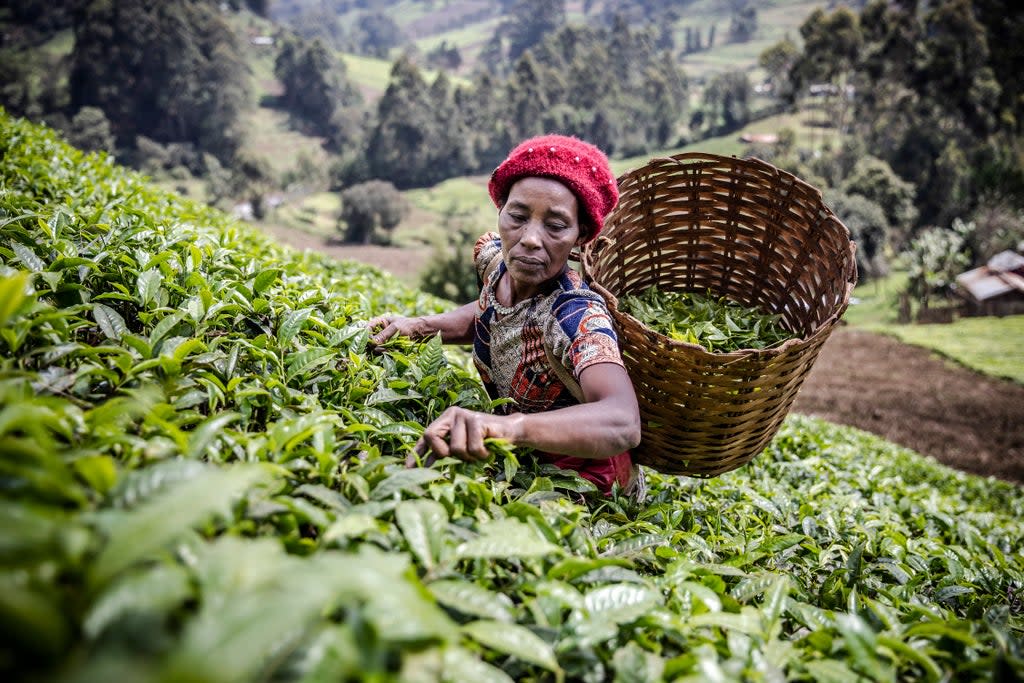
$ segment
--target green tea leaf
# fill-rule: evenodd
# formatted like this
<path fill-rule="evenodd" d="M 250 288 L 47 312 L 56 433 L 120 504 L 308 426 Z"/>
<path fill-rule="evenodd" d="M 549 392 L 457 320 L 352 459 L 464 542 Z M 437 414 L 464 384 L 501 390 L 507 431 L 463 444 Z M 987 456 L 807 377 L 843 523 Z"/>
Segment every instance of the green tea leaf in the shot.
<path fill-rule="evenodd" d="M 163 280 L 161 272 L 157 269 L 151 269 L 140 273 L 137 279 L 137 288 L 139 299 L 142 305 L 146 306 L 155 301 Z"/>
<path fill-rule="evenodd" d="M 24 264 L 27 269 L 34 272 L 40 272 L 46 270 L 46 265 L 38 255 L 28 247 L 14 240 L 11 244 L 11 248 L 20 261 Z"/>
<path fill-rule="evenodd" d="M 477 584 L 464 580 L 451 579 L 434 581 L 428 585 L 428 589 L 441 604 L 467 615 L 490 620 L 510 623 L 515 621 L 513 602 L 504 594 L 492 591 Z"/>
<path fill-rule="evenodd" d="M 441 539 L 448 520 L 448 513 L 441 504 L 432 500 L 422 499 L 402 501 L 395 509 L 396 521 L 413 553 L 427 569 L 432 569 L 439 559 L 442 543 Z"/>
<path fill-rule="evenodd" d="M 225 512 L 233 499 L 257 483 L 268 478 L 265 470 L 256 467 L 236 465 L 230 468 L 208 468 L 204 475 L 173 485 L 130 511 L 111 511 L 101 518 L 101 525 L 108 540 L 99 553 L 89 573 L 89 583 L 94 587 L 103 586 L 117 573 L 148 557 L 211 515 Z"/>
<path fill-rule="evenodd" d="M 93 303 L 93 316 L 101 331 L 110 339 L 119 340 L 127 331 L 127 326 L 122 316 L 115 310 L 103 304 L 97 303 Z"/>
<path fill-rule="evenodd" d="M 18 272 L 0 279 L 0 328 L 5 327 L 9 321 L 27 299 L 26 292 L 28 277 L 26 273 Z"/>
<path fill-rule="evenodd" d="M 482 534 L 476 538 L 460 545 L 456 550 L 456 556 L 463 558 L 510 558 L 541 557 L 553 554 L 563 554 L 564 550 L 541 536 L 528 525 L 516 519 L 503 519 L 490 522 L 481 526 Z"/>
<path fill-rule="evenodd" d="M 193 590 L 188 575 L 181 567 L 171 564 L 157 564 L 152 567 L 128 574 L 106 589 L 91 606 L 83 621 L 83 630 L 90 639 L 97 638 L 108 625 L 127 616 L 144 614 L 161 615 L 169 612 L 192 596 Z"/>
<path fill-rule="evenodd" d="M 464 625 L 462 631 L 478 642 L 485 646 L 535 665 L 540 666 L 559 675 L 563 672 L 558 663 L 551 645 L 529 630 L 520 625 L 488 620 L 479 620 Z"/>
<path fill-rule="evenodd" d="M 464 681 L 471 681 L 475 683 L 512 683 L 513 679 L 501 670 L 487 663 L 480 660 L 463 648 L 454 646 L 450 646 L 444 650 L 443 658 L 444 680 L 453 682 Z"/>
<path fill-rule="evenodd" d="M 282 319 L 277 334 L 278 344 L 285 345 L 295 337 L 302 328 L 312 313 L 312 308 L 303 308 L 296 310 L 291 310 L 286 313 Z"/>
<path fill-rule="evenodd" d="M 661 597 L 657 592 L 644 587 L 627 584 L 607 585 L 590 591 L 585 596 L 585 607 L 590 619 L 618 624 L 630 622 L 642 616 L 653 607 L 661 602 Z"/>

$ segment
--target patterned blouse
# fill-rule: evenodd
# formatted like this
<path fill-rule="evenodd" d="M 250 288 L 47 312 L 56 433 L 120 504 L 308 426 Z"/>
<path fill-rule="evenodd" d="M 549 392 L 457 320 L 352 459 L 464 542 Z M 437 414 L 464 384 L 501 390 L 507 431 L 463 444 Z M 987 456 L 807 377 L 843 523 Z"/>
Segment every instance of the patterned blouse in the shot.
<path fill-rule="evenodd" d="M 588 288 L 576 272 L 567 268 L 540 293 L 511 307 L 504 307 L 496 298 L 496 285 L 508 270 L 502 256 L 500 236 L 489 231 L 477 240 L 474 250 L 474 260 L 482 285 L 475 322 L 473 358 L 483 382 L 491 398 L 511 398 L 513 403 L 502 406 L 504 412 L 538 413 L 581 403 L 559 377 L 559 370 L 579 382 L 580 372 L 597 363 L 612 363 L 623 366 L 612 321 L 602 297 Z M 616 480 L 625 488 L 631 481 L 632 462 L 628 451 L 606 459 L 589 459 L 543 453 L 539 454 L 540 461 L 576 471 L 607 494 Z"/>

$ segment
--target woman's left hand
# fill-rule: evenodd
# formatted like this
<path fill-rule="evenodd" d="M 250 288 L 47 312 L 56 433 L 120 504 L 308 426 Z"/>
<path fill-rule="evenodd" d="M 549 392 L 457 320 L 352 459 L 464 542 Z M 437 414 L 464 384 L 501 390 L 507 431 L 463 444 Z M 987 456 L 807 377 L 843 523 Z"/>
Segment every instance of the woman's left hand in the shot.
<path fill-rule="evenodd" d="M 485 445 L 485 439 L 494 437 L 507 438 L 503 428 L 506 418 L 500 416 L 468 410 L 452 405 L 427 427 L 414 447 L 415 453 L 421 456 L 429 451 L 431 455 L 425 464 L 429 465 L 436 459 L 451 456 L 467 461 L 483 461 L 491 457 Z M 416 465 L 416 458 L 411 453 L 406 462 L 407 466 L 412 467 Z"/>

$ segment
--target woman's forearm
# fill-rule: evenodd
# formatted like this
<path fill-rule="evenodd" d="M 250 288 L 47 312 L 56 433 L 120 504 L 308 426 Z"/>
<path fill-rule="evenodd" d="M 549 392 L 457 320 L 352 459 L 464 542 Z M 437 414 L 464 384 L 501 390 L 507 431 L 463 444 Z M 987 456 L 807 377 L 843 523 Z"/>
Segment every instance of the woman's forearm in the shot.
<path fill-rule="evenodd" d="M 368 326 L 371 332 L 370 342 L 375 345 L 380 344 L 397 335 L 419 340 L 428 338 L 440 333 L 443 342 L 453 344 L 465 344 L 473 342 L 475 315 L 478 303 L 474 302 L 444 313 L 411 318 L 402 316 L 384 315 L 369 321 Z"/>
<path fill-rule="evenodd" d="M 474 301 L 458 308 L 444 313 L 417 317 L 413 319 L 415 335 L 421 338 L 430 337 L 440 332 L 443 343 L 451 344 L 467 344 L 473 342 L 475 313 L 478 304 Z"/>
<path fill-rule="evenodd" d="M 599 402 L 580 404 L 546 412 L 527 414 L 515 414 L 508 416 L 510 433 L 509 440 L 516 444 L 529 447 L 549 453 L 592 459 L 598 459 L 610 457 L 637 446 L 640 440 L 640 422 L 635 410 L 619 401 L 610 398 Z"/>

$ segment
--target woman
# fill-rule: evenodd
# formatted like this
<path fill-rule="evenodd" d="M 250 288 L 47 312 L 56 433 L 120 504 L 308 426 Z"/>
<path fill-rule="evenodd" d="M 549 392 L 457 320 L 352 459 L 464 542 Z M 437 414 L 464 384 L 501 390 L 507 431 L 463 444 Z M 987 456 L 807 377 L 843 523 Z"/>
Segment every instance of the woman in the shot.
<path fill-rule="evenodd" d="M 473 344 L 473 359 L 490 397 L 513 399 L 496 415 L 451 407 L 427 427 L 415 451 L 475 461 L 489 457 L 483 440 L 493 437 L 535 450 L 540 461 L 576 471 L 608 495 L 616 482 L 629 492 L 639 489 L 639 470 L 633 466 L 628 450 L 640 442 L 640 421 L 636 397 L 620 356 L 612 321 L 602 298 L 587 287 L 567 263 L 572 249 L 597 237 L 606 216 L 618 201 L 617 186 L 606 157 L 597 147 L 573 137 L 550 135 L 529 139 L 517 146 L 493 172 L 487 189 L 498 210 L 498 233 L 487 233 L 478 240 L 473 254 L 482 285 L 479 300 L 443 314 L 412 318 L 387 316 L 370 321 L 374 345 L 398 334 L 420 339 L 440 333 L 444 343 Z"/>

